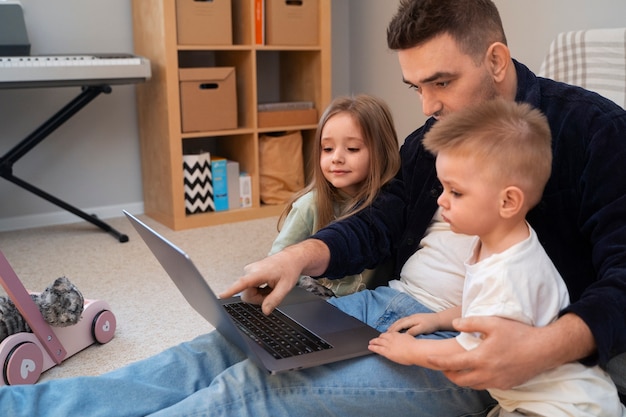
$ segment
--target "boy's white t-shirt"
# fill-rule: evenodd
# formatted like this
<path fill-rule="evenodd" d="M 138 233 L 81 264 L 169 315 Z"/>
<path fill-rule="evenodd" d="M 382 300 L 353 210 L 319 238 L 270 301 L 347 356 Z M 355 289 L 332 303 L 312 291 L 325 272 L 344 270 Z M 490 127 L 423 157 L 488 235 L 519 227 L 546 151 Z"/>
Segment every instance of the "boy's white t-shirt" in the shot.
<path fill-rule="evenodd" d="M 399 280 L 393 280 L 388 283 L 391 288 L 410 294 L 422 304 L 435 312 L 461 305 L 464 282 L 465 272 L 464 262 L 467 258 L 471 250 L 473 237 L 452 232 L 449 224 L 444 221 L 441 215 L 441 209 L 438 209 L 424 237 L 420 243 L 420 248 L 406 262 L 401 271 Z"/>
<path fill-rule="evenodd" d="M 570 303 L 567 287 L 540 243 L 534 230 L 529 225 L 530 237 L 499 254 L 495 254 L 477 263 L 473 263 L 480 241 L 475 237 L 472 254 L 468 259 L 462 307 L 462 316 L 500 316 L 535 326 L 546 326 L 557 318 L 560 311 Z M 588 367 L 576 362 L 566 364 L 538 375 L 525 383 L 510 390 L 488 389 L 489 393 L 498 401 L 499 406 L 507 412 L 520 409 L 531 414 L 554 417 L 577 416 L 599 417 L 622 416 L 626 411 L 621 405 L 614 385 L 608 374 L 598 366 Z M 480 334 L 460 333 L 456 339 L 465 349 L 473 349 L 481 343 Z M 500 415 L 497 407 L 489 416 Z"/>

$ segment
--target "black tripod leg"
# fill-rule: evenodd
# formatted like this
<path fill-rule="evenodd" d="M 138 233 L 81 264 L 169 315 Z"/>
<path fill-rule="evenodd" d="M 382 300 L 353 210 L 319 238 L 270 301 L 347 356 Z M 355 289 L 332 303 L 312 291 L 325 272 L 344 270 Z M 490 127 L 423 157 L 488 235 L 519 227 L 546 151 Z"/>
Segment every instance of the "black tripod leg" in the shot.
<path fill-rule="evenodd" d="M 1 159 L 2 163 L 6 169 L 10 167 L 58 128 L 98 96 L 102 93 L 110 94 L 111 88 L 107 84 L 100 86 L 94 86 L 84 87 L 79 95 L 78 95 L 26 137 L 4 155 Z"/>
<path fill-rule="evenodd" d="M 118 239 L 119 242 L 126 242 L 129 240 L 128 236 L 119 232 L 106 223 L 100 220 L 94 215 L 90 215 L 79 209 L 38 188 L 29 183 L 22 180 L 12 175 L 4 175 L 4 178 L 24 189 L 38 196 L 91 223 L 105 231 L 111 234 Z"/>
<path fill-rule="evenodd" d="M 25 181 L 18 178 L 13 175 L 13 164 L 42 141 L 55 130 L 64 123 L 101 93 L 111 93 L 111 88 L 107 85 L 85 87 L 80 94 L 61 109 L 34 131 L 0 158 L 0 176 L 28 191 L 74 214 L 95 225 L 116 237 L 121 242 L 126 242 L 129 240 L 127 235 L 122 234 L 106 223 L 100 220 L 94 215 L 90 215 Z"/>

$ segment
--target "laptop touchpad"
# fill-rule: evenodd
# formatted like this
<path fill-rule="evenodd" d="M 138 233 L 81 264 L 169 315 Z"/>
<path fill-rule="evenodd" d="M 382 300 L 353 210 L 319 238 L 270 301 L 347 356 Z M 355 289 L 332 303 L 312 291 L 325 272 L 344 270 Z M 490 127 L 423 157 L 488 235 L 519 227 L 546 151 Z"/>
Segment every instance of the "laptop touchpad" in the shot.
<path fill-rule="evenodd" d="M 362 322 L 353 317 L 341 312 L 334 306 L 324 301 L 316 301 L 298 304 L 294 304 L 278 307 L 282 312 L 298 322 L 298 323 L 319 335 L 326 333 L 332 333 L 363 326 Z"/>

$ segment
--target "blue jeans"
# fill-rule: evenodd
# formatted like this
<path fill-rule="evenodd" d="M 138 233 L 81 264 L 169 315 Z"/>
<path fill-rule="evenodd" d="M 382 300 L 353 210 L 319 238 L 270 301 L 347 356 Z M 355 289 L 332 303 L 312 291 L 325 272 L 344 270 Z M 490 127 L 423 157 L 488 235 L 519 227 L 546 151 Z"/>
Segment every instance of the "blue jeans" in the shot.
<path fill-rule="evenodd" d="M 137 416 L 252 416 L 256 417 L 331 416 L 379 416 L 384 414 L 392 416 L 484 416 L 489 408 L 495 403 L 487 393 L 456 386 L 438 372 L 418 367 L 401 366 L 376 355 L 372 355 L 324 366 L 272 376 L 260 369 L 215 331 L 146 359 L 100 376 L 60 379 L 27 386 L 0 387 L 0 407 L 4 416 L 53 416 L 78 414 L 92 417 Z M 382 331 L 400 317 L 428 310 L 409 296 L 386 287 L 381 287 L 374 291 L 364 291 L 329 301 L 342 309 Z M 451 337 L 454 333 L 447 332 L 427 336 L 437 338 Z"/>

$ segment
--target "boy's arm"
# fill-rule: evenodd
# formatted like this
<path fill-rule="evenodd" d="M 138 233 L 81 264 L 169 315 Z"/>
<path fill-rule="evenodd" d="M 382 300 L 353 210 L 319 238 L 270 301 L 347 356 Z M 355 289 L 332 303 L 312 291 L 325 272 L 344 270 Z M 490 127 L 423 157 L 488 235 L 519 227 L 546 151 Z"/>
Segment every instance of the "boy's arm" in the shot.
<path fill-rule="evenodd" d="M 456 330 L 452 324 L 455 319 L 462 317 L 462 306 L 455 306 L 437 313 L 434 313 L 439 317 L 440 327 L 438 330 Z"/>
<path fill-rule="evenodd" d="M 435 313 L 428 313 L 414 314 L 410 316 L 404 317 L 398 320 L 389 327 L 388 332 L 400 332 L 404 331 L 413 336 L 420 334 L 425 334 L 432 333 L 439 330 L 455 330 L 452 324 L 453 320 L 461 317 L 461 306 L 457 306 Z"/>

